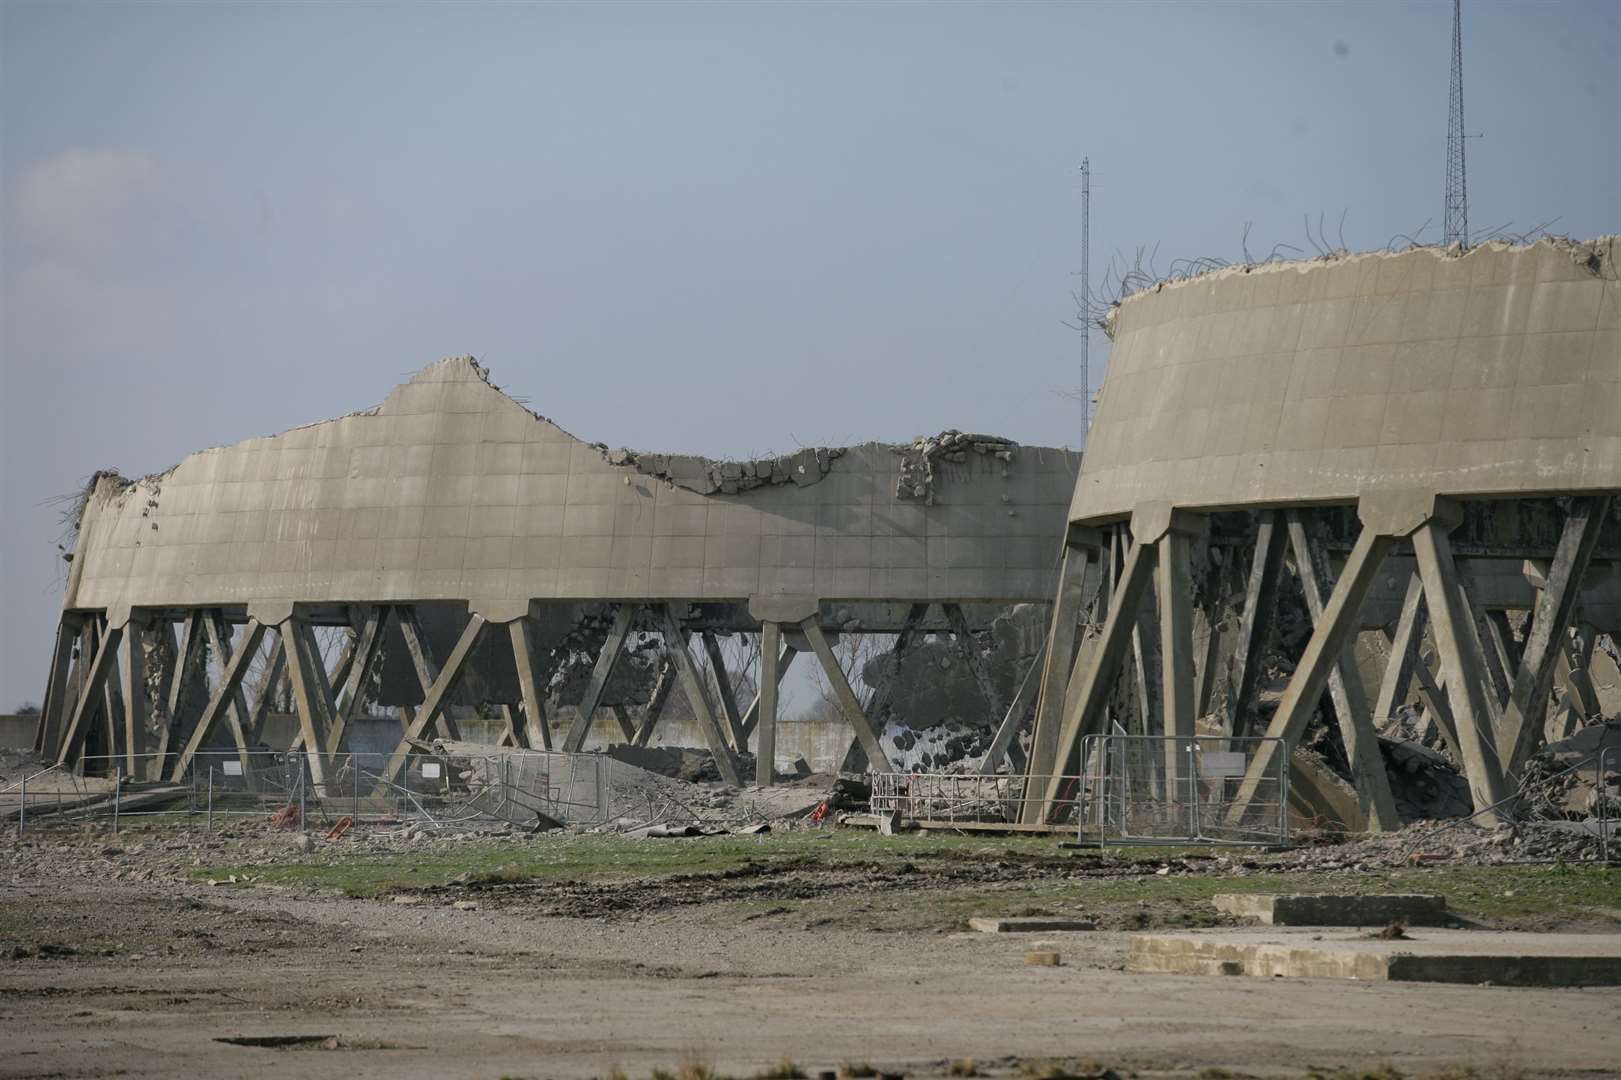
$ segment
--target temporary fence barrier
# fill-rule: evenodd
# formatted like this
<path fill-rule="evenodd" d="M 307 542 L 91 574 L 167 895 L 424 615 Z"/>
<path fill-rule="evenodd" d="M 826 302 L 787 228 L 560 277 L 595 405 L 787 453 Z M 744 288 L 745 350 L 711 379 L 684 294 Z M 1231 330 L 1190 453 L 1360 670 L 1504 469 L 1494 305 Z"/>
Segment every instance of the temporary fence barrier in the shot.
<path fill-rule="evenodd" d="M 407 754 L 397 777 L 389 778 L 390 754 L 346 751 L 324 756 L 319 780 L 303 751 L 206 751 L 196 754 L 178 779 L 151 780 L 146 777 L 164 775 L 169 763 L 155 754 L 84 759 L 75 770 L 52 765 L 0 790 L 0 812 L 14 819 L 22 831 L 31 823 L 125 819 L 162 815 L 204 818 L 211 826 L 216 818 L 277 816 L 284 823 L 334 822 L 340 819 L 412 819 L 430 826 L 454 827 L 497 822 L 532 828 L 555 824 L 604 824 L 623 811 L 627 799 L 637 806 L 653 800 L 627 774 L 648 775 L 599 754 L 493 749 L 489 755 L 418 752 Z"/>
<path fill-rule="evenodd" d="M 1026 800 L 1043 801 L 1054 778 L 1050 776 L 1002 775 L 959 773 L 892 772 L 871 774 L 870 813 L 882 816 L 898 815 L 903 821 L 922 824 L 1011 826 L 1020 822 Z M 1059 776 L 1058 795 L 1047 818 L 1048 825 L 1071 826 L 1077 824 L 1082 777 L 1073 775 Z"/>
<path fill-rule="evenodd" d="M 1289 753 L 1282 739 L 1257 737 L 1179 737 L 1112 734 L 1088 737 L 1083 743 L 1084 783 L 1080 838 L 1097 843 L 1217 843 L 1282 845 L 1288 842 Z"/>

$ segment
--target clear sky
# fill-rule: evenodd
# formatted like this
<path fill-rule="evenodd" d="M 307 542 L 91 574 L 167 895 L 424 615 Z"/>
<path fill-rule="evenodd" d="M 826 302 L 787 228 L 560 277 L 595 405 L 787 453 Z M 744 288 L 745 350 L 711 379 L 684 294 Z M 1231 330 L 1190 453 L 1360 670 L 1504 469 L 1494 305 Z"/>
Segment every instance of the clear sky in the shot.
<path fill-rule="evenodd" d="M 1441 219 L 1451 3 L 315 5 L 2 3 L 0 24 L 0 711 L 40 695 L 62 579 L 53 496 L 74 490 L 99 466 L 134 476 L 166 468 L 191 451 L 375 405 L 399 379 L 445 354 L 477 354 L 504 388 L 587 440 L 724 456 L 968 428 L 1038 443 L 1080 444 L 1078 336 L 1064 327 L 1079 259 L 1079 159 L 1092 158 L 1094 278 L 1111 252 L 1159 244 L 1158 263 L 1201 254 L 1236 259 L 1246 221 L 1252 252 L 1286 241 L 1310 252 L 1303 216 L 1358 250 Z M 1473 224 L 1540 223 L 1582 237 L 1621 229 L 1621 7 L 1614 2 L 1466 3 L 1465 66 Z M 1107 342 L 1094 337 L 1094 364 L 1101 379 Z"/>

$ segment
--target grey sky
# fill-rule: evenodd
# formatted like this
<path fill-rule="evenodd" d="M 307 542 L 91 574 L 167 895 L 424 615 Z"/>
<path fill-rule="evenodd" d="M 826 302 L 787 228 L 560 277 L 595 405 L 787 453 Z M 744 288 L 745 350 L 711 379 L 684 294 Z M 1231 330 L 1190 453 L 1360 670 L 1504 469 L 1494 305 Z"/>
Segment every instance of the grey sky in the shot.
<path fill-rule="evenodd" d="M 104 465 L 135 475 L 168 467 L 190 451 L 374 405 L 400 377 L 445 354 L 478 354 L 501 385 L 578 436 L 618 444 L 726 455 L 966 427 L 1047 443 L 1078 444 L 1077 335 L 1063 327 L 1079 256 L 1078 160 L 1094 162 L 1094 275 L 1110 252 L 1159 243 L 1159 264 L 1198 254 L 1237 258 L 1246 220 L 1253 252 L 1285 240 L 1309 251 L 1301 216 L 1321 214 L 1352 248 L 1374 247 L 1441 214 L 1451 4 L 679 5 L 515 6 L 0 4 L 0 509 L 0 709 L 39 696 L 61 577 L 55 511 L 44 503 Z M 1467 4 L 1466 77 L 1472 222 L 1479 226 L 1560 219 L 1555 228 L 1581 237 L 1621 229 L 1621 8 L 1613 3 Z"/>

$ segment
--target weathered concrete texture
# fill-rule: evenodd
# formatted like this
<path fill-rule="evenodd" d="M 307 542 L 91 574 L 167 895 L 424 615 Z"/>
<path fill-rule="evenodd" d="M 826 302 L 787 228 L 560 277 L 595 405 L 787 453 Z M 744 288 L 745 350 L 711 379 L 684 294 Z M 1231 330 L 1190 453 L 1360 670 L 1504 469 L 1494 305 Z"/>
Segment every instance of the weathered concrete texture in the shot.
<path fill-rule="evenodd" d="M 802 455 L 784 459 L 789 481 L 713 495 L 646 474 L 636 458 L 581 441 L 501 393 L 472 358 L 455 358 L 428 366 L 373 410 L 191 455 L 170 472 L 126 486 L 103 480 L 83 517 L 67 609 L 261 604 L 416 601 L 463 598 L 504 622 L 530 599 L 727 599 L 795 595 L 827 599 L 1046 600 L 1055 585 L 1052 567 L 1080 454 L 1060 449 L 1020 447 L 1011 455 L 969 454 L 961 461 L 935 460 L 932 503 L 895 495 L 906 458 L 897 448 L 877 443 L 809 455 L 806 485 L 794 470 Z"/>
<path fill-rule="evenodd" d="M 1232 915 L 1256 919 L 1264 925 L 1295 926 L 1377 926 L 1400 920 L 1408 925 L 1442 925 L 1449 920 L 1445 896 L 1440 895 L 1406 894 L 1273 895 L 1269 894 L 1219 894 L 1211 898 L 1217 910 Z"/>
<path fill-rule="evenodd" d="M 1520 986 L 1621 986 L 1621 936 L 1609 934 L 1550 934 L 1453 930 L 1424 930 L 1409 938 L 1390 940 L 1363 937 L 1328 937 L 1306 931 L 1275 931 L 1134 935 L 1128 945 L 1127 970 L 1142 973 L 1350 979 L 1374 981 L 1434 982 Z"/>
<path fill-rule="evenodd" d="M 1228 270 L 1152 289 L 1128 298 L 1115 312 L 1110 362 L 1070 519 L 1083 522 L 1121 517 L 1149 500 L 1186 508 L 1230 508 L 1261 502 L 1353 500 L 1372 487 L 1462 496 L 1621 489 L 1621 285 L 1616 236 L 1585 244 L 1545 241 L 1528 246 L 1485 244 L 1460 257 L 1434 248 Z"/>

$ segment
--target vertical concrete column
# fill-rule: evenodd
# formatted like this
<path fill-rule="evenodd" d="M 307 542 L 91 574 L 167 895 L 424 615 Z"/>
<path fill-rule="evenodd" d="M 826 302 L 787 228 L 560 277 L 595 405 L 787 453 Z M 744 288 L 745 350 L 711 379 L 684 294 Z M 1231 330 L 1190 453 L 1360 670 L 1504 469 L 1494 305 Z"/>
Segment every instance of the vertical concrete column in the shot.
<path fill-rule="evenodd" d="M 552 750 L 551 734 L 534 671 L 532 647 L 530 643 L 528 617 L 524 616 L 514 620 L 507 625 L 525 714 L 524 728 L 526 745 L 530 748 Z"/>
<path fill-rule="evenodd" d="M 132 613 L 121 642 L 124 718 L 125 776 L 137 777 L 145 751 L 147 700 L 143 642 L 144 622 Z"/>
<path fill-rule="evenodd" d="M 779 654 L 781 638 L 781 627 L 777 622 L 763 622 L 758 695 L 758 714 L 756 760 L 756 785 L 763 788 L 773 784 L 778 704 Z"/>
<path fill-rule="evenodd" d="M 1276 598 L 1285 552 L 1284 525 L 1278 510 L 1265 510 L 1260 512 L 1254 553 L 1246 586 L 1244 609 L 1233 653 L 1229 707 L 1223 727 L 1226 733 L 1241 737 L 1249 734 L 1249 714 L 1270 624 L 1276 607 Z"/>
<path fill-rule="evenodd" d="M 1203 518 L 1177 513 L 1170 522 L 1165 533 L 1157 540 L 1157 584 L 1162 678 L 1161 703 L 1165 737 L 1175 741 L 1166 742 L 1166 780 L 1171 801 L 1187 797 L 1181 786 L 1194 780 L 1188 772 L 1188 757 L 1194 735 L 1197 707 L 1194 684 L 1191 555 L 1191 541 L 1203 529 Z"/>

